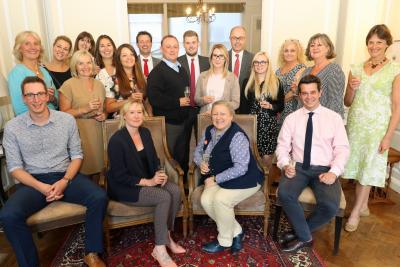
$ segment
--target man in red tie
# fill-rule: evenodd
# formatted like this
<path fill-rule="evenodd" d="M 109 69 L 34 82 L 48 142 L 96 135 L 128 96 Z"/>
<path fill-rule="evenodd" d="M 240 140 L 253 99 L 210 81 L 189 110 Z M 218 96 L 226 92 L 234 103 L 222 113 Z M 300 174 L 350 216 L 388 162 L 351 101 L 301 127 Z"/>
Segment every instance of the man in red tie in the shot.
<path fill-rule="evenodd" d="M 230 35 L 231 49 L 229 52 L 229 61 L 228 70 L 234 73 L 238 77 L 241 90 L 240 97 L 240 107 L 235 111 L 239 114 L 250 114 L 250 109 L 245 105 L 246 101 L 244 91 L 246 84 L 244 84 L 244 80 L 246 80 L 249 78 L 251 70 L 251 63 L 254 56 L 255 55 L 245 49 L 246 43 L 246 29 L 242 26 L 236 26 L 231 29 Z"/>
<path fill-rule="evenodd" d="M 146 78 L 146 80 L 153 67 L 156 66 L 160 61 L 160 59 L 151 56 L 152 42 L 152 37 L 150 33 L 146 31 L 141 31 L 137 34 L 136 39 L 137 45 L 139 49 L 139 60 L 140 60 L 143 73 Z"/>

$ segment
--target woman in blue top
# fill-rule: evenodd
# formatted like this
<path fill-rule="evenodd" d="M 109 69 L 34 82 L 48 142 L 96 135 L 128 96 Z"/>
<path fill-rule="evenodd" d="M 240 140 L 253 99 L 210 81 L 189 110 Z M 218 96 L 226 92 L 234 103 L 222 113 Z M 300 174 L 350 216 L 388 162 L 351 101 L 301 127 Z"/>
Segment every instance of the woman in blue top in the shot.
<path fill-rule="evenodd" d="M 25 31 L 20 33 L 16 36 L 13 51 L 13 53 L 18 63 L 11 71 L 8 76 L 8 87 L 12 105 L 16 116 L 27 111 L 27 107 L 23 101 L 21 87 L 22 80 L 28 76 L 37 76 L 43 80 L 44 80 L 48 88 L 48 92 L 50 96 L 50 99 L 47 106 L 52 109 L 57 109 L 58 105 L 57 101 L 58 95 L 50 75 L 44 67 L 40 65 L 44 51 L 40 38 L 37 33 L 30 31 Z"/>
<path fill-rule="evenodd" d="M 212 105 L 211 113 L 213 125 L 208 126 L 203 137 L 196 148 L 194 156 L 194 161 L 200 168 L 203 177 L 204 185 L 204 190 L 201 196 L 201 205 L 209 216 L 216 222 L 218 229 L 218 238 L 202 246 L 202 250 L 212 254 L 230 248 L 232 253 L 240 251 L 242 247 L 241 241 L 244 235 L 242 228 L 235 218 L 234 206 L 257 192 L 261 186 L 263 178 L 250 149 L 249 139 L 243 130 L 233 121 L 234 111 L 232 107 L 227 101 L 219 100 Z"/>

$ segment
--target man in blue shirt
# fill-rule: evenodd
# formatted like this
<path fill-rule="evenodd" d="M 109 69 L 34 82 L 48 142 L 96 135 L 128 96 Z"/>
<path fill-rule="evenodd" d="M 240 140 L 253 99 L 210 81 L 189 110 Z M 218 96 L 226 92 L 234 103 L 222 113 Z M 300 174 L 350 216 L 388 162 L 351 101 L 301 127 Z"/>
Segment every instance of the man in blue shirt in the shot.
<path fill-rule="evenodd" d="M 51 110 L 47 107 L 49 96 L 44 81 L 35 76 L 24 78 L 21 86 L 23 99 L 29 110 L 8 122 L 5 128 L 3 143 L 5 149 L 8 169 L 14 178 L 20 182 L 15 193 L 11 196 L 0 212 L 0 221 L 2 221 L 5 233 L 15 252 L 20 267 L 34 267 L 39 266 L 39 260 L 30 229 L 26 222 L 27 218 L 52 202 L 57 200 L 84 205 L 87 209 L 86 216 L 85 235 L 86 255 L 83 260 L 89 267 L 104 267 L 104 262 L 96 255 L 103 252 L 103 229 L 102 224 L 107 206 L 107 197 L 105 192 L 85 176 L 78 173 L 80 168 L 83 156 L 77 126 L 74 118 L 67 113 Z"/>

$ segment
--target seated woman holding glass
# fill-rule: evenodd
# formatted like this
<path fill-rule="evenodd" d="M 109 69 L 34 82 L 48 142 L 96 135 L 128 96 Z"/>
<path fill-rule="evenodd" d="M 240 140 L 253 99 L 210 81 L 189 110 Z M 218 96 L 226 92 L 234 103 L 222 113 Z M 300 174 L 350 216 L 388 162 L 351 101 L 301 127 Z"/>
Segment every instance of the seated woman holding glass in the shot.
<path fill-rule="evenodd" d="M 195 101 L 197 105 L 201 107 L 200 113 L 208 112 L 209 114 L 213 102 L 220 100 L 224 100 L 228 101 L 234 110 L 238 108 L 240 104 L 240 88 L 238 78 L 233 73 L 228 71 L 228 67 L 229 61 L 228 52 L 224 45 L 220 44 L 215 44 L 212 49 L 209 60 L 210 60 L 210 69 L 201 73 L 197 81 L 196 86 Z"/>
<path fill-rule="evenodd" d="M 110 139 L 108 146 L 108 154 L 110 166 L 107 175 L 109 197 L 114 200 L 122 202 L 128 202 L 135 206 L 155 206 L 154 218 L 155 236 L 155 246 L 151 255 L 158 261 L 161 266 L 177 266 L 167 253 L 166 246 L 174 253 L 184 253 L 187 251 L 172 239 L 170 232 L 174 229 L 174 221 L 181 204 L 181 197 L 178 185 L 172 182 L 168 181 L 168 177 L 160 165 L 160 161 L 157 155 L 150 131 L 146 128 L 142 126 L 144 119 L 144 108 L 142 101 L 130 99 L 125 102 L 120 111 L 120 128 Z"/>
<path fill-rule="evenodd" d="M 262 173 L 258 168 L 250 147 L 249 139 L 245 133 L 233 120 L 234 114 L 234 110 L 228 101 L 218 101 L 212 104 L 211 115 L 213 124 L 207 127 L 203 136 L 199 142 L 194 154 L 194 162 L 200 169 L 204 186 L 204 190 L 201 196 L 201 205 L 209 216 L 216 222 L 219 233 L 217 239 L 203 245 L 202 250 L 209 253 L 215 253 L 230 248 L 232 253 L 240 251 L 242 247 L 242 239 L 244 235 L 244 231 L 235 218 L 234 206 L 256 193 L 261 186 L 263 179 Z"/>

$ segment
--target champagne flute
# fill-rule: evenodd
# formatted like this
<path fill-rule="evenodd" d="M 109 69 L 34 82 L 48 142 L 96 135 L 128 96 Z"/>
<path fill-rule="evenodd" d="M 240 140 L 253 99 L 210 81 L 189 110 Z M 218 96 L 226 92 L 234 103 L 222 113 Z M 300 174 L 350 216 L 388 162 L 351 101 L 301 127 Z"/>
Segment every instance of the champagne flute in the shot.
<path fill-rule="evenodd" d="M 190 89 L 187 85 L 184 90 L 184 94 L 186 98 L 190 98 Z"/>
<path fill-rule="evenodd" d="M 211 156 L 210 153 L 204 152 L 202 156 L 202 163 L 206 164 L 209 168 L 209 161 Z M 210 171 L 204 174 L 205 175 L 206 175 L 210 173 Z"/>
<path fill-rule="evenodd" d="M 157 168 L 157 172 L 161 173 L 159 174 L 164 174 L 166 173 L 165 169 L 165 165 L 160 161 L 160 162 Z M 160 185 L 161 187 L 165 185 L 166 181 L 167 180 L 163 180 L 163 181 Z"/>

